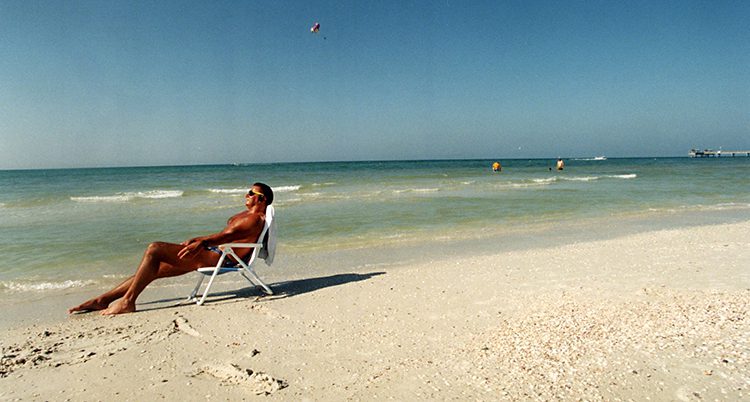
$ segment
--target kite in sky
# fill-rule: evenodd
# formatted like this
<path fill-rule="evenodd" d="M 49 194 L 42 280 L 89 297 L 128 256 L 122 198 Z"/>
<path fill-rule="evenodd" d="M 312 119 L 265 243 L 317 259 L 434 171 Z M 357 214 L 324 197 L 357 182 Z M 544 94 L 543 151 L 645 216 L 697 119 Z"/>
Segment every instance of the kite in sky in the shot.
<path fill-rule="evenodd" d="M 314 33 L 318 33 L 320 29 L 320 24 L 316 22 L 310 29 L 311 32 Z"/>

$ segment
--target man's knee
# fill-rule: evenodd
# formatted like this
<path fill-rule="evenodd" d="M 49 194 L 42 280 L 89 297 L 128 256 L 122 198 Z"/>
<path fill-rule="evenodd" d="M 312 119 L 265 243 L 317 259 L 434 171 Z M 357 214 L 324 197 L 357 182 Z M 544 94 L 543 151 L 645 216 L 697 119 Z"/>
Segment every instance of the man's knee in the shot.
<path fill-rule="evenodd" d="M 156 255 L 160 252 L 166 249 L 166 247 L 167 243 L 163 242 L 152 242 L 147 246 L 146 253 L 150 255 Z"/>

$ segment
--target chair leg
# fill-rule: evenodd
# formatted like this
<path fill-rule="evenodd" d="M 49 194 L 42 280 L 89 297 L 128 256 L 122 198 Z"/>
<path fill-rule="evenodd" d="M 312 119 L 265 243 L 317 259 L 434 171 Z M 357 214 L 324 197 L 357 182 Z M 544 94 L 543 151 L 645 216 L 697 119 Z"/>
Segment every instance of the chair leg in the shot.
<path fill-rule="evenodd" d="M 218 261 L 204 291 L 202 297 L 195 303 L 198 305 L 202 305 L 209 293 L 209 290 L 213 282 L 220 270 L 225 260 L 226 256 L 226 252 L 223 252 Z M 197 292 L 204 277 L 201 277 L 199 282 L 194 291 L 194 297 Z M 227 250 L 231 252 L 231 247 Z"/>
<path fill-rule="evenodd" d="M 201 305 L 203 304 L 205 300 L 209 293 L 209 290 L 220 269 L 218 266 L 214 271 L 209 280 L 203 294 L 200 299 L 196 302 L 196 304 Z M 223 255 L 221 259 L 220 258 L 220 263 L 222 263 L 223 257 Z"/>
<path fill-rule="evenodd" d="M 184 300 L 177 303 L 178 306 L 186 302 L 196 302 L 196 296 L 199 290 L 204 278 L 204 275 L 200 274 L 199 273 L 199 278 L 197 283 L 196 285 L 188 297 Z"/>
<path fill-rule="evenodd" d="M 274 294 L 270 287 L 263 282 L 255 273 L 251 268 L 244 267 L 243 274 L 250 282 L 257 285 L 261 287 L 264 292 L 268 295 L 272 295 Z M 248 278 L 245 274 L 249 274 L 253 279 Z"/>

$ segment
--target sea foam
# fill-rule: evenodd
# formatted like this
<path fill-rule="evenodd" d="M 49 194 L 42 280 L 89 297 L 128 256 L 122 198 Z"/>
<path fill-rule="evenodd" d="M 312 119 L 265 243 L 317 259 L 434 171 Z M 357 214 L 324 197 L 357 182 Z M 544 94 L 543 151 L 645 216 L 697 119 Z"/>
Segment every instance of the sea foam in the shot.
<path fill-rule="evenodd" d="M 557 179 L 556 177 L 552 177 L 550 178 L 536 179 L 532 179 L 532 182 L 539 184 L 548 184 L 558 180 Z"/>
<path fill-rule="evenodd" d="M 565 177 L 561 178 L 564 180 L 571 181 L 581 181 L 585 182 L 592 181 L 600 179 L 600 177 L 596 176 L 584 176 L 582 177 Z"/>
<path fill-rule="evenodd" d="M 233 188 L 231 189 L 208 189 L 208 191 L 212 193 L 227 194 L 242 194 L 247 193 L 248 190 L 245 188 Z"/>
<path fill-rule="evenodd" d="M 151 190 L 153 191 L 141 192 L 129 192 L 106 196 L 92 196 L 70 197 L 70 200 L 76 202 L 87 202 L 91 203 L 102 202 L 127 202 L 136 199 L 158 199 L 175 198 L 183 196 L 183 191 L 177 190 Z"/>
<path fill-rule="evenodd" d="M 750 204 L 744 203 L 728 202 L 730 203 L 721 203 L 705 205 L 700 204 L 695 206 L 683 206 L 683 208 L 693 209 L 707 211 L 719 211 L 728 210 L 745 209 L 750 208 Z"/>
<path fill-rule="evenodd" d="M 397 194 L 408 193 L 430 193 L 440 191 L 440 189 L 438 188 L 411 188 L 407 189 L 401 189 L 393 190 L 393 193 Z"/>
<path fill-rule="evenodd" d="M 247 188 L 213 188 L 207 190 L 212 193 L 225 194 L 244 194 L 248 192 Z M 287 186 L 281 186 L 273 187 L 272 190 L 276 193 L 292 192 L 300 189 L 302 185 L 291 185 Z"/>
<path fill-rule="evenodd" d="M 302 187 L 299 185 L 289 185 L 287 186 L 280 186 L 274 187 L 272 188 L 274 192 L 291 192 L 299 190 Z"/>
<path fill-rule="evenodd" d="M 9 281 L 10 282 L 0 282 L 0 289 L 4 289 L 13 292 L 23 292 L 34 291 L 38 292 L 52 290 L 58 290 L 81 287 L 87 286 L 95 283 L 94 281 L 88 280 L 84 281 L 80 280 L 66 280 L 61 282 L 30 282 L 26 283 Z"/>

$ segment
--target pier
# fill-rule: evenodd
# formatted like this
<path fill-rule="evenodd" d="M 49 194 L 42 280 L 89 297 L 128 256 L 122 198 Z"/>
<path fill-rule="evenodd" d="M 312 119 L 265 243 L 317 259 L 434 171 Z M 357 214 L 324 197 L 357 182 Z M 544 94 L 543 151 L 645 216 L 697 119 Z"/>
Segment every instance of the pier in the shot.
<path fill-rule="evenodd" d="M 698 158 L 709 157 L 715 157 L 730 156 L 728 157 L 743 156 L 750 157 L 750 150 L 736 151 L 738 150 L 712 150 L 708 149 L 702 150 L 691 149 L 689 153 L 689 157 L 693 158 L 700 157 Z"/>

